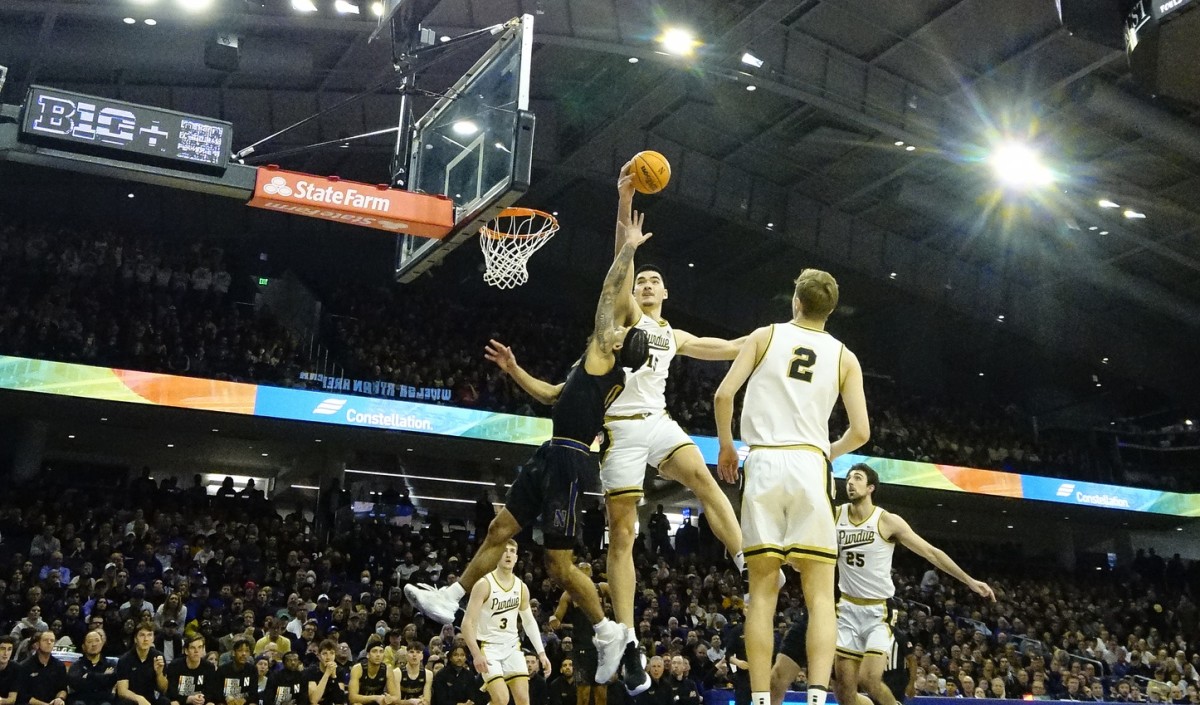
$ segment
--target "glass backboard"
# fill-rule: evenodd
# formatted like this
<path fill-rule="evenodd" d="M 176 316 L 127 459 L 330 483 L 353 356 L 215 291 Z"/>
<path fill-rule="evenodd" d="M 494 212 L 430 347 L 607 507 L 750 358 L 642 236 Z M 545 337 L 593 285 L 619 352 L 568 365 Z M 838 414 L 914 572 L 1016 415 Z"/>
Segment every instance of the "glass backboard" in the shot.
<path fill-rule="evenodd" d="M 407 283 L 438 262 L 504 208 L 512 204 L 528 188 L 532 156 L 534 116 L 528 111 L 532 46 L 533 16 L 525 15 L 508 23 L 488 50 L 414 126 L 408 168 L 410 191 L 445 195 L 454 202 L 456 230 L 442 241 L 403 236 L 397 245 L 396 280 Z"/>

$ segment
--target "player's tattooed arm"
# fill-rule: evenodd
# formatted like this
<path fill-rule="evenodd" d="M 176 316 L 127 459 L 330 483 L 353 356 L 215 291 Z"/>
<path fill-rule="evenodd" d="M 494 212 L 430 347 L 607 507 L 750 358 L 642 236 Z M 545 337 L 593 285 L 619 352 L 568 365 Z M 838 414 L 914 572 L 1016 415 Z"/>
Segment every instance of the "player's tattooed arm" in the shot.
<path fill-rule="evenodd" d="M 618 181 L 618 208 L 615 240 L 614 259 L 618 256 L 625 243 L 624 229 L 632 220 L 632 204 L 634 192 L 631 160 L 622 167 Z M 642 313 L 633 294 L 634 271 L 633 260 L 624 267 L 624 276 L 620 291 L 625 293 L 616 297 L 617 320 L 623 325 L 634 325 Z"/>
<path fill-rule="evenodd" d="M 618 326 L 616 305 L 619 295 L 626 293 L 622 288 L 627 270 L 632 263 L 636 249 L 653 235 L 642 231 L 644 215 L 634 211 L 629 225 L 624 226 L 625 238 L 624 244 L 611 266 L 605 279 L 595 315 L 594 340 L 601 353 L 609 354 L 618 342 Z"/>

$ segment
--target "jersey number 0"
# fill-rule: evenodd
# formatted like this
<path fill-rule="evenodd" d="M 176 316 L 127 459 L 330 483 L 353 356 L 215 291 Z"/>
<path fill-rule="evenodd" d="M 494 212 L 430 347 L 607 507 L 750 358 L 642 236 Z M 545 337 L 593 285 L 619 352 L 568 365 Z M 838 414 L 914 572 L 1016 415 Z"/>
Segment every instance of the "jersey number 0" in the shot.
<path fill-rule="evenodd" d="M 793 350 L 793 356 L 790 362 L 788 375 L 790 378 L 805 382 L 811 382 L 813 375 L 812 367 L 816 364 L 816 353 L 812 349 L 805 347 L 798 347 Z"/>

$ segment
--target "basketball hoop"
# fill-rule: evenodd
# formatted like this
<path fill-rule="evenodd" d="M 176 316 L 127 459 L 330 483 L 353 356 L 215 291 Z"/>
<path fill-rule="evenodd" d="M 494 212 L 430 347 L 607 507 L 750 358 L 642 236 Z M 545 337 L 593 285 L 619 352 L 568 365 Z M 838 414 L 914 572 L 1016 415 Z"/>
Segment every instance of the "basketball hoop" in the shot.
<path fill-rule="evenodd" d="M 527 262 L 533 254 L 551 239 L 559 229 L 559 224 L 555 216 L 538 210 L 519 207 L 508 207 L 480 229 L 479 239 L 485 262 L 484 280 L 488 284 L 501 289 L 513 288 L 526 283 L 528 279 Z"/>

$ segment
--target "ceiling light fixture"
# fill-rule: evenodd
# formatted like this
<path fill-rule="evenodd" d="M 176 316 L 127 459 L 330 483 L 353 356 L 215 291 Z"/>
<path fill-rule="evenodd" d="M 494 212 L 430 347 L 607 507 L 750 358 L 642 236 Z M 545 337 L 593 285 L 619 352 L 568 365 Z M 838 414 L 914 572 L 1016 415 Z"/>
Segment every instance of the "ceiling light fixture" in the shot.
<path fill-rule="evenodd" d="M 359 6 L 346 0 L 335 0 L 334 8 L 340 14 L 351 14 L 358 15 L 361 11 Z"/>
<path fill-rule="evenodd" d="M 1098 226 L 1089 226 L 1088 229 L 1090 231 L 1096 231 L 1099 229 Z"/>
<path fill-rule="evenodd" d="M 1135 211 L 1131 209 L 1126 209 L 1123 213 L 1124 217 L 1128 219 L 1145 219 L 1146 215 L 1143 213 Z"/>
<path fill-rule="evenodd" d="M 291 484 L 290 487 L 294 489 L 306 490 L 315 491 L 319 491 L 319 487 L 310 485 L 298 484 Z"/>
<path fill-rule="evenodd" d="M 381 17 L 384 13 L 384 6 L 383 2 L 373 2 L 370 7 L 372 14 L 377 17 Z"/>
<path fill-rule="evenodd" d="M 1107 199 L 1100 199 L 1098 202 L 1099 207 L 1109 209 L 1116 208 L 1120 208 L 1119 204 Z"/>
<path fill-rule="evenodd" d="M 902 140 L 898 140 L 894 142 L 894 146 L 900 147 L 905 146 L 905 142 Z"/>
<path fill-rule="evenodd" d="M 629 57 L 628 62 L 628 63 L 632 64 L 636 64 L 641 60 L 637 57 Z"/>
<path fill-rule="evenodd" d="M 889 279 L 895 280 L 897 277 L 897 273 L 892 271 L 889 275 Z"/>
<path fill-rule="evenodd" d="M 695 39 L 691 32 L 681 28 L 668 28 L 659 38 L 660 44 L 667 53 L 678 56 L 689 56 L 693 54 L 695 49 L 699 44 Z"/>
<path fill-rule="evenodd" d="M 755 85 L 751 84 L 750 84 L 746 86 L 746 91 L 751 92 L 756 91 L 757 89 Z"/>
<path fill-rule="evenodd" d="M 74 439 L 77 437 L 73 434 L 69 434 L 68 437 L 68 439 Z"/>
<path fill-rule="evenodd" d="M 213 0 L 176 0 L 177 5 L 189 12 L 196 12 L 206 10 L 213 4 Z"/>
<path fill-rule="evenodd" d="M 154 26 L 158 25 L 156 20 L 151 18 L 148 18 L 144 20 L 144 22 L 147 26 Z"/>
<path fill-rule="evenodd" d="M 1101 230 L 1098 234 L 1102 236 L 1108 235 L 1109 233 L 1109 231 L 1105 230 Z"/>
<path fill-rule="evenodd" d="M 125 17 L 123 20 L 124 23 L 129 25 L 136 24 L 137 20 L 135 18 L 129 17 Z"/>
<path fill-rule="evenodd" d="M 1017 142 L 1010 141 L 1001 144 L 995 148 L 989 158 L 994 174 L 1000 182 L 1009 187 L 1021 190 L 1048 185 L 1054 181 L 1053 173 L 1042 162 L 1040 155 L 1030 146 Z"/>
<path fill-rule="evenodd" d="M 291 5 L 294 10 L 301 12 L 306 12 L 308 13 L 317 12 L 317 8 L 313 0 L 291 0 Z"/>
<path fill-rule="evenodd" d="M 916 150 L 916 147 L 912 145 L 907 145 L 905 148 L 906 151 L 911 152 Z"/>
<path fill-rule="evenodd" d="M 761 59 L 749 52 L 745 52 L 740 59 L 742 63 L 755 68 L 761 68 L 765 62 Z"/>
<path fill-rule="evenodd" d="M 452 124 L 452 129 L 455 134 L 466 136 L 475 134 L 479 129 L 477 125 L 473 121 L 467 120 L 460 120 Z"/>

